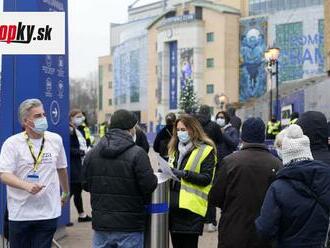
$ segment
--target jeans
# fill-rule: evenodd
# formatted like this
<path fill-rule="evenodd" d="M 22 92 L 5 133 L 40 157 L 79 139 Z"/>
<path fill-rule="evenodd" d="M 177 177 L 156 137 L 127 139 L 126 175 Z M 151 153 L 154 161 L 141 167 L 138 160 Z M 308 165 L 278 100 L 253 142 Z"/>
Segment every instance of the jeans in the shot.
<path fill-rule="evenodd" d="M 57 224 L 58 218 L 54 219 L 47 220 L 29 221 L 9 221 L 9 240 L 11 248 L 51 248 L 52 240 L 57 228 Z"/>
<path fill-rule="evenodd" d="M 108 232 L 96 231 L 94 232 L 93 243 L 93 248 L 143 248 L 144 246 L 144 233 L 142 232 Z"/>

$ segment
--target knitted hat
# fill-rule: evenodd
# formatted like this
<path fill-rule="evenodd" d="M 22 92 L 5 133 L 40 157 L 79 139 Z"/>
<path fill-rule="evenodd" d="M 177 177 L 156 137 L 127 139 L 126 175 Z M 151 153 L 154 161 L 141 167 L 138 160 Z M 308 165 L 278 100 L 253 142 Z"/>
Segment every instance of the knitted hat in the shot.
<path fill-rule="evenodd" d="M 251 143 L 264 143 L 265 139 L 265 125 L 261 118 L 257 118 L 251 117 L 253 118 L 248 118 L 243 124 L 242 129 L 242 133 L 241 138 L 244 142 Z"/>
<path fill-rule="evenodd" d="M 137 123 L 137 119 L 133 113 L 129 111 L 122 109 L 120 110 L 118 110 L 111 116 L 111 120 L 110 129 L 114 129 L 116 128 L 124 130 L 128 130 L 133 128 Z"/>
<path fill-rule="evenodd" d="M 285 135 L 282 142 L 282 155 L 283 163 L 284 165 L 289 163 L 293 160 L 298 159 L 309 159 L 313 160 L 313 158 L 310 147 L 310 141 L 308 137 L 304 135 L 302 130 L 300 126 L 293 124 L 288 127 Z"/>

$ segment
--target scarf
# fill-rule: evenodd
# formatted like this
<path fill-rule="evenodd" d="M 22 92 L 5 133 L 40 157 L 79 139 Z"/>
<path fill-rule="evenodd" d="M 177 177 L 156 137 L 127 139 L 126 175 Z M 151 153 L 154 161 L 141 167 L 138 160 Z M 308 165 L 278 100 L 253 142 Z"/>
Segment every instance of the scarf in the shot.
<path fill-rule="evenodd" d="M 177 167 L 180 168 L 180 166 L 184 158 L 194 147 L 192 142 L 190 141 L 186 144 L 185 144 L 181 142 L 179 142 L 178 147 L 179 152 L 179 156 L 177 164 Z"/>

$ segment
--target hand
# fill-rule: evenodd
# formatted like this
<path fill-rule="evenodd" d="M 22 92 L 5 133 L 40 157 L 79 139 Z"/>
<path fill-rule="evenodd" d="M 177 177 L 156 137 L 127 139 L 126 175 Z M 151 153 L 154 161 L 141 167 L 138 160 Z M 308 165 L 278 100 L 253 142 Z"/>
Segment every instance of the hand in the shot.
<path fill-rule="evenodd" d="M 172 170 L 173 174 L 179 178 L 179 179 L 184 178 L 185 178 L 187 174 L 186 171 L 182 170 L 179 170 L 175 168 L 172 168 Z"/>
<path fill-rule="evenodd" d="M 68 198 L 70 194 L 71 193 L 63 192 L 62 191 L 61 200 L 61 206 L 63 207 L 68 199 Z"/>
<path fill-rule="evenodd" d="M 221 128 L 221 132 L 224 133 L 225 129 L 223 128 Z"/>
<path fill-rule="evenodd" d="M 41 185 L 37 183 L 32 183 L 26 182 L 25 190 L 30 193 L 34 195 L 40 192 L 45 186 L 43 185 Z"/>

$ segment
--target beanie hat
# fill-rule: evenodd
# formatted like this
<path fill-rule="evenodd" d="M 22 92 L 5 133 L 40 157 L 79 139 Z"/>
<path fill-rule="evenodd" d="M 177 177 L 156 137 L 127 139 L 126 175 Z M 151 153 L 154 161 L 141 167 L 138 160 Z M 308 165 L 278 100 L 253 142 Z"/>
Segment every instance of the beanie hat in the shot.
<path fill-rule="evenodd" d="M 114 113 L 111 117 L 110 129 L 114 129 L 116 128 L 124 130 L 128 130 L 133 128 L 137 123 L 137 119 L 133 113 L 127 110 L 122 109 L 114 112 Z"/>
<path fill-rule="evenodd" d="M 242 133 L 241 138 L 244 142 L 251 143 L 264 143 L 265 139 L 265 125 L 261 118 L 257 118 L 251 117 L 253 118 L 248 118 L 243 124 L 242 129 Z"/>
<path fill-rule="evenodd" d="M 299 159 L 305 159 L 305 160 L 309 159 L 313 160 L 313 158 L 310 147 L 310 141 L 308 137 L 304 135 L 302 130 L 300 126 L 293 124 L 288 127 L 285 135 L 282 142 L 282 152 L 281 152 L 284 165 L 289 164 L 292 160 Z"/>

